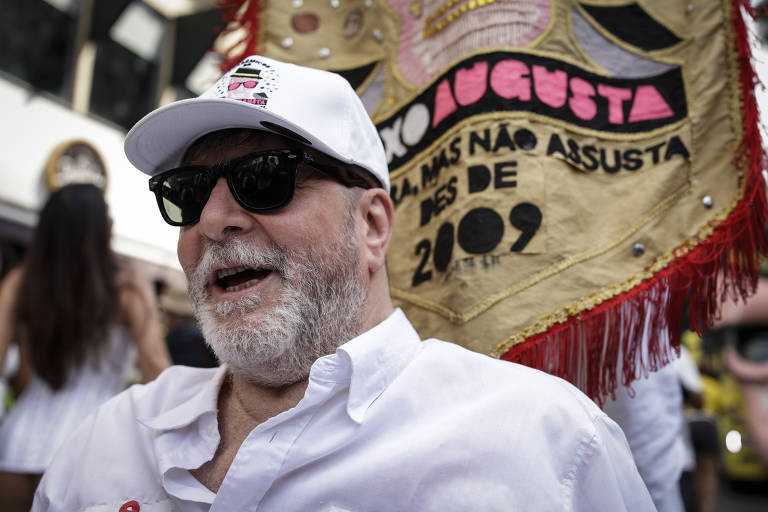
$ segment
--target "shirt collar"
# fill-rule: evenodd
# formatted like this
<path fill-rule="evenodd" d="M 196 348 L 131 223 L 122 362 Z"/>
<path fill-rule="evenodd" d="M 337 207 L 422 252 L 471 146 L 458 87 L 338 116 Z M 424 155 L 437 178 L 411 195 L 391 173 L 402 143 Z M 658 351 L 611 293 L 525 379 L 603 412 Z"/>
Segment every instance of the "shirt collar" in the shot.
<path fill-rule="evenodd" d="M 139 417 L 138 421 L 147 427 L 157 430 L 171 430 L 184 427 L 192 423 L 205 413 L 216 412 L 219 391 L 227 371 L 225 365 L 221 365 L 212 378 L 205 383 L 202 388 L 189 399 L 174 407 L 157 415 L 143 418 Z"/>
<path fill-rule="evenodd" d="M 344 358 L 351 367 L 351 374 L 347 413 L 352 420 L 358 423 L 362 423 L 366 412 L 371 405 L 385 390 L 412 360 L 420 348 L 420 338 L 399 307 L 385 320 L 364 333 L 344 344 L 337 351 L 336 355 Z"/>
<path fill-rule="evenodd" d="M 393 311 L 385 320 L 364 333 L 343 344 L 334 355 L 322 357 L 314 364 L 310 378 L 329 378 L 330 374 L 349 379 L 349 395 L 347 403 L 347 415 L 358 424 L 362 423 L 366 412 L 370 406 L 402 371 L 413 358 L 420 347 L 420 337 L 399 308 Z M 157 415 L 138 419 L 139 422 L 154 430 L 172 430 L 187 426 L 204 414 L 217 411 L 218 394 L 227 370 L 223 364 L 211 379 L 192 397 L 169 410 Z"/>

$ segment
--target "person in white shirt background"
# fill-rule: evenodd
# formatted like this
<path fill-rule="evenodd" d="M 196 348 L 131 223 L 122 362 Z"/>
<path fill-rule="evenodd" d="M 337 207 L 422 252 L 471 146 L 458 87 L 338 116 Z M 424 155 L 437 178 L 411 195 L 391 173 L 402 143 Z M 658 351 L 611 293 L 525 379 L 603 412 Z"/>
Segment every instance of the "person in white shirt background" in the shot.
<path fill-rule="evenodd" d="M 178 101 L 150 113 L 128 133 L 125 148 L 131 162 L 148 175 L 164 220 L 179 227 L 178 254 L 205 338 L 223 364 L 215 369 L 172 367 L 151 384 L 131 387 L 88 418 L 58 453 L 37 490 L 33 510 L 146 511 L 166 510 L 393 511 L 507 510 L 638 511 L 655 510 L 620 428 L 581 392 L 563 380 L 523 366 L 496 360 L 439 340 L 421 340 L 402 312 L 391 304 L 385 258 L 394 225 L 385 155 L 378 134 L 353 89 L 338 75 L 254 56 L 242 61 L 199 98 Z"/>

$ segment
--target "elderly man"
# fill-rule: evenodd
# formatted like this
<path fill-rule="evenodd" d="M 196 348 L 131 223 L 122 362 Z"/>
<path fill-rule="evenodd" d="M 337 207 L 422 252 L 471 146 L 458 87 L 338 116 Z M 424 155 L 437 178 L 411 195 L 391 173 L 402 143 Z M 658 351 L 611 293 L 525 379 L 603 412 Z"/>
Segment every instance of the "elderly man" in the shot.
<path fill-rule="evenodd" d="M 244 60 L 201 97 L 170 104 L 146 116 L 126 138 L 126 154 L 137 167 L 148 174 L 164 220 L 180 227 L 178 254 L 204 335 L 223 364 L 219 369 L 172 367 L 151 384 L 131 387 L 88 418 L 55 459 L 37 491 L 34 510 L 142 511 L 169 510 L 369 511 L 524 510 L 642 511 L 655 509 L 638 474 L 621 430 L 579 391 L 566 382 L 532 369 L 486 357 L 439 340 L 421 340 L 402 312 L 391 305 L 385 259 L 394 223 L 385 155 L 376 130 L 351 87 L 337 75 L 254 56 Z"/>

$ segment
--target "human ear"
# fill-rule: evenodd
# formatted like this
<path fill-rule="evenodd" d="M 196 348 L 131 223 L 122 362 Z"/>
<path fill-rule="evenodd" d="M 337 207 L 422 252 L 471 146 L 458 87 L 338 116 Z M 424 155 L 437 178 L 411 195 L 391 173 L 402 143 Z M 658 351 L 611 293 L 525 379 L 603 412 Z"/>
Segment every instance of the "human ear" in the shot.
<path fill-rule="evenodd" d="M 358 200 L 358 210 L 362 215 L 364 222 L 363 240 L 364 260 L 370 274 L 374 274 L 385 265 L 386 253 L 391 240 L 393 229 L 393 204 L 389 196 L 383 188 L 374 188 L 365 191 Z"/>

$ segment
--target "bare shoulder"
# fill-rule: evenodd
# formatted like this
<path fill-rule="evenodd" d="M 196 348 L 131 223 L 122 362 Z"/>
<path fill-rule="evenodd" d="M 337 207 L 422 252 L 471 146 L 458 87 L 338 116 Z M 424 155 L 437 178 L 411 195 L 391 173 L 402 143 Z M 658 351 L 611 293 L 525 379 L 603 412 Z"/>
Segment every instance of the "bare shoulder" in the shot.
<path fill-rule="evenodd" d="M 0 283 L 0 301 L 10 304 L 14 304 L 20 288 L 23 275 L 23 271 L 21 266 L 13 268 Z"/>
<path fill-rule="evenodd" d="M 155 299 L 151 284 L 144 276 L 131 265 L 123 264 L 119 269 L 115 279 L 117 287 L 119 298 L 120 309 L 123 316 L 136 312 L 142 315 L 146 313 L 146 308 L 154 306 Z"/>
<path fill-rule="evenodd" d="M 19 288 L 23 274 L 23 270 L 21 265 L 19 265 L 9 271 L 8 273 L 2 281 L 0 281 L 0 290 L 4 290 L 7 289 L 15 291 Z"/>
<path fill-rule="evenodd" d="M 10 271 L 0 283 L 0 362 L 1 364 L 7 347 L 15 328 L 16 312 L 23 273 L 21 267 L 16 267 Z"/>
<path fill-rule="evenodd" d="M 115 280 L 119 289 L 140 285 L 141 282 L 145 281 L 133 265 L 126 263 L 122 263 L 119 268 Z"/>
<path fill-rule="evenodd" d="M 118 290 L 122 296 L 126 292 L 132 292 L 141 296 L 153 293 L 151 283 L 133 266 L 129 264 L 122 264 L 119 269 L 115 279 Z"/>

